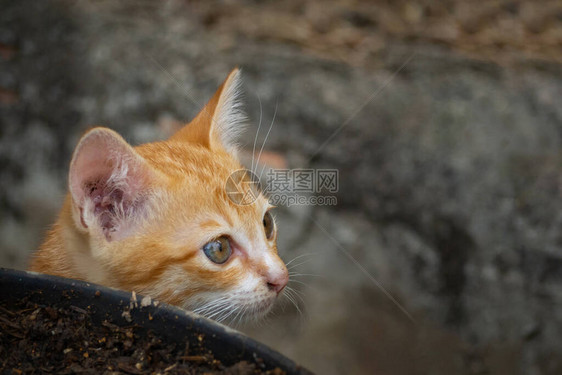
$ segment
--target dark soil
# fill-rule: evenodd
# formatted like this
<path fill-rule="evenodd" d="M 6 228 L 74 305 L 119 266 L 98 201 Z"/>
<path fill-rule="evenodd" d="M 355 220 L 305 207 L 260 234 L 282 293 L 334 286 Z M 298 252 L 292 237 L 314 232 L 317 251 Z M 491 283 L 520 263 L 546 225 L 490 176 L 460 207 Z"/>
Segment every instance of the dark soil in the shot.
<path fill-rule="evenodd" d="M 243 361 L 227 367 L 213 357 L 213 353 L 202 349 L 204 345 L 204 337 L 199 337 L 202 348 L 179 347 L 168 343 L 155 333 L 134 325 L 123 327 L 118 326 L 106 320 L 99 325 L 94 324 L 88 311 L 74 306 L 67 308 L 38 305 L 27 301 L 23 301 L 14 307 L 3 306 L 0 301 L 0 374 L 28 374 L 45 373 L 68 374 L 80 373 L 89 374 L 233 374 L 263 374 L 280 375 L 286 373 L 279 369 L 264 372 L 254 364 Z"/>

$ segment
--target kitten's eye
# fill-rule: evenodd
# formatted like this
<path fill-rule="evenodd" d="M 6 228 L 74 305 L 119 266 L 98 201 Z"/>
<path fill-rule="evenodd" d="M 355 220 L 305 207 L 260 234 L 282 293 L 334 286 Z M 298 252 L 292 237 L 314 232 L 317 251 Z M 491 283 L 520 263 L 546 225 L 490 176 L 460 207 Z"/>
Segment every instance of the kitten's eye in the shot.
<path fill-rule="evenodd" d="M 222 236 L 204 245 L 202 249 L 207 257 L 212 261 L 217 264 L 221 264 L 227 261 L 231 255 L 232 251 L 228 237 Z"/>
<path fill-rule="evenodd" d="M 265 233 L 267 239 L 271 239 L 273 235 L 274 229 L 274 222 L 272 217 L 269 211 L 265 213 L 263 220 L 263 222 Z"/>

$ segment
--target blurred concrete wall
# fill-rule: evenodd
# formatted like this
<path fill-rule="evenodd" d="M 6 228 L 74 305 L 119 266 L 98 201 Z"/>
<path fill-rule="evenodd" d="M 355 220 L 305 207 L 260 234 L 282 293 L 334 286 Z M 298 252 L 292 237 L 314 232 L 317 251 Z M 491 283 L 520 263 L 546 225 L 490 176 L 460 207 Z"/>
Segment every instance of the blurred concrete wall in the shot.
<path fill-rule="evenodd" d="M 264 326 L 244 328 L 247 332 L 321 374 L 557 374 L 562 372 L 562 196 L 562 68 L 554 47 L 560 47 L 560 20 L 549 18 L 557 5 L 534 7 L 525 1 L 498 2 L 482 7 L 467 7 L 460 1 L 443 2 L 439 7 L 422 2 L 286 2 L 281 5 L 253 2 L 141 2 L 3 1 L 0 16 L 0 266 L 22 268 L 55 216 L 65 193 L 66 168 L 79 135 L 91 125 L 111 126 L 134 144 L 166 137 L 177 123 L 191 120 L 234 65 L 243 68 L 247 108 L 252 121 L 243 143 L 251 151 L 261 112 L 263 116 L 260 146 L 277 105 L 276 119 L 265 148 L 283 156 L 291 168 L 327 168 L 340 170 L 337 207 L 301 206 L 279 208 L 280 251 L 286 261 L 307 253 L 293 263 L 300 311 L 286 301 Z M 413 317 L 415 324 L 381 290 L 382 285 Z M 353 256 L 376 281 L 369 278 L 346 254 Z"/>

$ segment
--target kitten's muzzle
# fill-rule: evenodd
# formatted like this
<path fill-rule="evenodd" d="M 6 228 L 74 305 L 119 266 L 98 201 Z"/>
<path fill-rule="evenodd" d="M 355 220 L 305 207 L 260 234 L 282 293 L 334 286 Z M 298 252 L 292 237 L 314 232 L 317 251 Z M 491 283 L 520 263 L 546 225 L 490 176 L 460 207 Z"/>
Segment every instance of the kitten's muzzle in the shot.
<path fill-rule="evenodd" d="M 286 269 L 283 269 L 284 272 L 276 273 L 278 274 L 269 275 L 267 279 L 267 285 L 270 291 L 275 291 L 277 295 L 279 295 L 285 287 L 287 285 L 289 278 L 288 273 Z"/>

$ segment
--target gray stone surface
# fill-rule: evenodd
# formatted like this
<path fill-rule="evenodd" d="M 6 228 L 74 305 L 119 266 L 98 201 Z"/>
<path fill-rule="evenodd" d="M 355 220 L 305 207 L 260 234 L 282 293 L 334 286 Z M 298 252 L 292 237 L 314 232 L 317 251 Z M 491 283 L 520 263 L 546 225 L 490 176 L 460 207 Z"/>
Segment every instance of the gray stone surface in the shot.
<path fill-rule="evenodd" d="M 0 14 L 0 43 L 17 47 L 13 57 L 0 59 L 0 88 L 16 94 L 16 102 L 0 102 L 0 265 L 24 269 L 28 257 L 55 216 L 64 195 L 67 163 L 78 137 L 92 124 L 113 127 L 134 144 L 167 136 L 166 118 L 189 121 L 234 65 L 243 67 L 248 112 L 252 120 L 244 144 L 251 150 L 262 103 L 264 117 L 259 145 L 277 104 L 276 120 L 266 147 L 286 156 L 291 168 L 337 168 L 341 172 L 337 207 L 295 207 L 279 209 L 281 254 L 287 261 L 306 253 L 292 270 L 301 274 L 291 286 L 299 291 L 299 312 L 288 302 L 264 325 L 244 330 L 321 374 L 383 373 L 402 374 L 556 374 L 562 371 L 562 119 L 562 67 L 554 64 L 532 64 L 511 68 L 466 58 L 434 45 L 395 44 L 381 53 L 382 68 L 372 71 L 314 57 L 287 43 L 269 42 L 216 33 L 183 2 L 170 1 L 155 9 L 128 2 L 12 2 L 4 2 Z M 414 317 L 414 325 L 378 287 L 386 288 Z M 344 254 L 347 250 L 379 283 L 373 282 Z M 319 148 L 343 124 L 347 125 L 318 152 Z"/>

